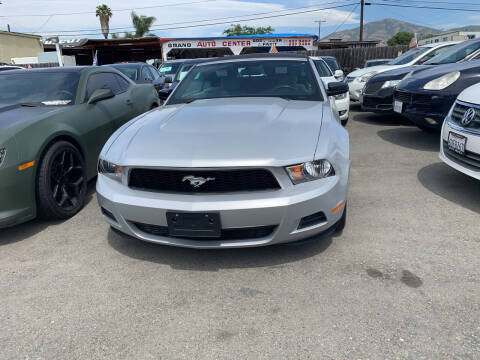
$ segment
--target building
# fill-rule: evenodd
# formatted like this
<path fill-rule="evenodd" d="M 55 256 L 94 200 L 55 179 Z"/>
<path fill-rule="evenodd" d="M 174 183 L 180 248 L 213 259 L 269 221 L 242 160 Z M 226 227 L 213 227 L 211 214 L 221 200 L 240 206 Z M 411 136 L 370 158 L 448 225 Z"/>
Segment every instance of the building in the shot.
<path fill-rule="evenodd" d="M 308 50 L 312 50 L 316 49 L 313 43 L 317 40 L 317 36 L 308 34 L 263 34 L 261 35 L 248 35 L 221 37 L 176 38 L 166 39 L 162 38 L 162 47 L 163 61 L 172 58 L 186 58 L 213 57 L 229 55 L 237 55 L 258 52 L 268 52 L 273 48 L 280 52 L 285 51 Z"/>
<path fill-rule="evenodd" d="M 422 45 L 435 43 L 449 41 L 461 41 L 470 39 L 479 38 L 480 36 L 480 32 L 460 31 L 454 31 L 452 32 L 446 32 L 427 39 L 422 39 L 418 41 L 418 45 Z"/>
<path fill-rule="evenodd" d="M 7 63 L 11 63 L 11 58 L 26 57 L 36 57 L 38 53 L 43 52 L 43 46 L 41 42 L 41 37 L 33 35 L 6 31 L 0 31 L 0 62 Z"/>

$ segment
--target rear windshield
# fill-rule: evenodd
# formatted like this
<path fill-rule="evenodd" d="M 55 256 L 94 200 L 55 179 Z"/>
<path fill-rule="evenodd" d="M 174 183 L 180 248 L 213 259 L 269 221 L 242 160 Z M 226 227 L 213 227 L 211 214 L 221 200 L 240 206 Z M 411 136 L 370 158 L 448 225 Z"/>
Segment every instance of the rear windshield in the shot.
<path fill-rule="evenodd" d="M 138 67 L 130 66 L 121 66 L 115 67 L 117 66 L 111 66 L 113 67 L 117 70 L 119 71 L 132 80 L 135 81 L 138 79 Z"/>
<path fill-rule="evenodd" d="M 181 63 L 167 63 L 169 62 L 162 64 L 158 70 L 162 76 L 167 75 L 175 75 L 181 65 Z"/>
<path fill-rule="evenodd" d="M 430 47 L 420 47 L 422 48 L 418 48 L 412 49 L 404 53 L 398 57 L 394 59 L 387 64 L 391 65 L 403 65 L 408 63 L 412 61 L 419 56 L 424 53 L 431 49 Z"/>
<path fill-rule="evenodd" d="M 294 100 L 323 101 L 322 96 L 313 74 L 311 66 L 307 60 L 255 60 L 251 61 L 237 61 L 197 66 L 190 71 L 170 97 L 168 104 L 175 104 L 189 102 L 196 100 L 203 99 L 237 97 L 277 97 Z"/>
<path fill-rule="evenodd" d="M 56 105 L 70 105 L 74 103 L 80 75 L 80 72 L 48 72 L 38 73 L 27 71 L 21 74 L 11 74 L 7 71 L 0 75 L 0 102 L 13 104 L 22 103 L 26 103 L 51 106 Z"/>
<path fill-rule="evenodd" d="M 316 60 L 313 60 L 320 77 L 328 77 L 333 76 L 333 74 L 331 70 L 325 62 L 325 61 L 318 59 L 314 59 Z"/>
<path fill-rule="evenodd" d="M 475 42 L 463 42 L 451 47 L 430 59 L 429 61 L 425 62 L 425 64 L 435 65 L 440 64 L 454 63 L 463 60 L 463 59 L 479 49 L 480 49 L 480 40 Z"/>

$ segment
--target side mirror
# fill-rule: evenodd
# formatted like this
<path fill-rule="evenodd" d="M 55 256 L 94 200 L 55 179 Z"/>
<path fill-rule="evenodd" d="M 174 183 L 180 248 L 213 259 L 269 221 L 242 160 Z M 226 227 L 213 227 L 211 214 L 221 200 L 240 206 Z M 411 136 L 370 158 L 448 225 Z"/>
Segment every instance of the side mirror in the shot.
<path fill-rule="evenodd" d="M 87 104 L 94 104 L 100 101 L 106 100 L 107 99 L 112 98 L 116 95 L 109 89 L 96 89 L 92 94 L 88 100 Z"/>
<path fill-rule="evenodd" d="M 167 88 L 159 91 L 158 94 L 160 100 L 166 100 L 169 96 L 173 90 L 172 88 Z"/>
<path fill-rule="evenodd" d="M 347 84 L 343 82 L 330 82 L 329 84 L 328 82 L 327 92 L 327 96 L 332 96 L 339 95 L 345 93 L 349 91 L 349 88 Z"/>
<path fill-rule="evenodd" d="M 341 70 L 336 70 L 334 73 L 334 77 L 337 79 L 342 78 L 342 80 L 344 76 L 344 72 Z"/>

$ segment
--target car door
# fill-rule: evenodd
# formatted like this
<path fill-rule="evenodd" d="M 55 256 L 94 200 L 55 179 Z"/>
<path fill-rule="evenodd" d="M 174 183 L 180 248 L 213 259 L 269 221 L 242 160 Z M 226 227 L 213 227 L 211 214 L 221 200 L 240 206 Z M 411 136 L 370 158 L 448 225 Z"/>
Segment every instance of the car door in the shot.
<path fill-rule="evenodd" d="M 104 144 L 116 129 L 134 116 L 134 110 L 133 103 L 130 99 L 129 89 L 121 88 L 116 76 L 121 76 L 111 72 L 97 72 L 89 75 L 86 83 L 85 98 L 82 108 L 82 121 L 84 132 L 88 141 L 88 150 L 94 156 L 98 156 Z M 96 89 L 110 89 L 115 95 L 114 97 L 97 102 L 93 104 L 88 104 L 88 100 Z M 93 165 L 87 164 L 91 167 Z"/>

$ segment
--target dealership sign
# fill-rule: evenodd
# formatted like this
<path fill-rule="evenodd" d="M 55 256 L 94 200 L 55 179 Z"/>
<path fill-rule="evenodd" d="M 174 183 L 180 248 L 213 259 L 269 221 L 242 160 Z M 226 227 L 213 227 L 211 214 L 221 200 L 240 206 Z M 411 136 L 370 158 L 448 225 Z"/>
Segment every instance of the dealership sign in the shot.
<path fill-rule="evenodd" d="M 162 47 L 164 58 L 166 59 L 169 52 L 174 49 L 211 49 L 230 48 L 233 54 L 237 55 L 241 53 L 244 48 L 257 47 L 302 47 L 306 50 L 313 50 L 314 36 L 303 37 L 296 37 L 268 37 L 230 38 L 226 38 L 204 39 L 200 38 L 196 39 L 189 39 L 169 40 L 163 43 Z"/>

